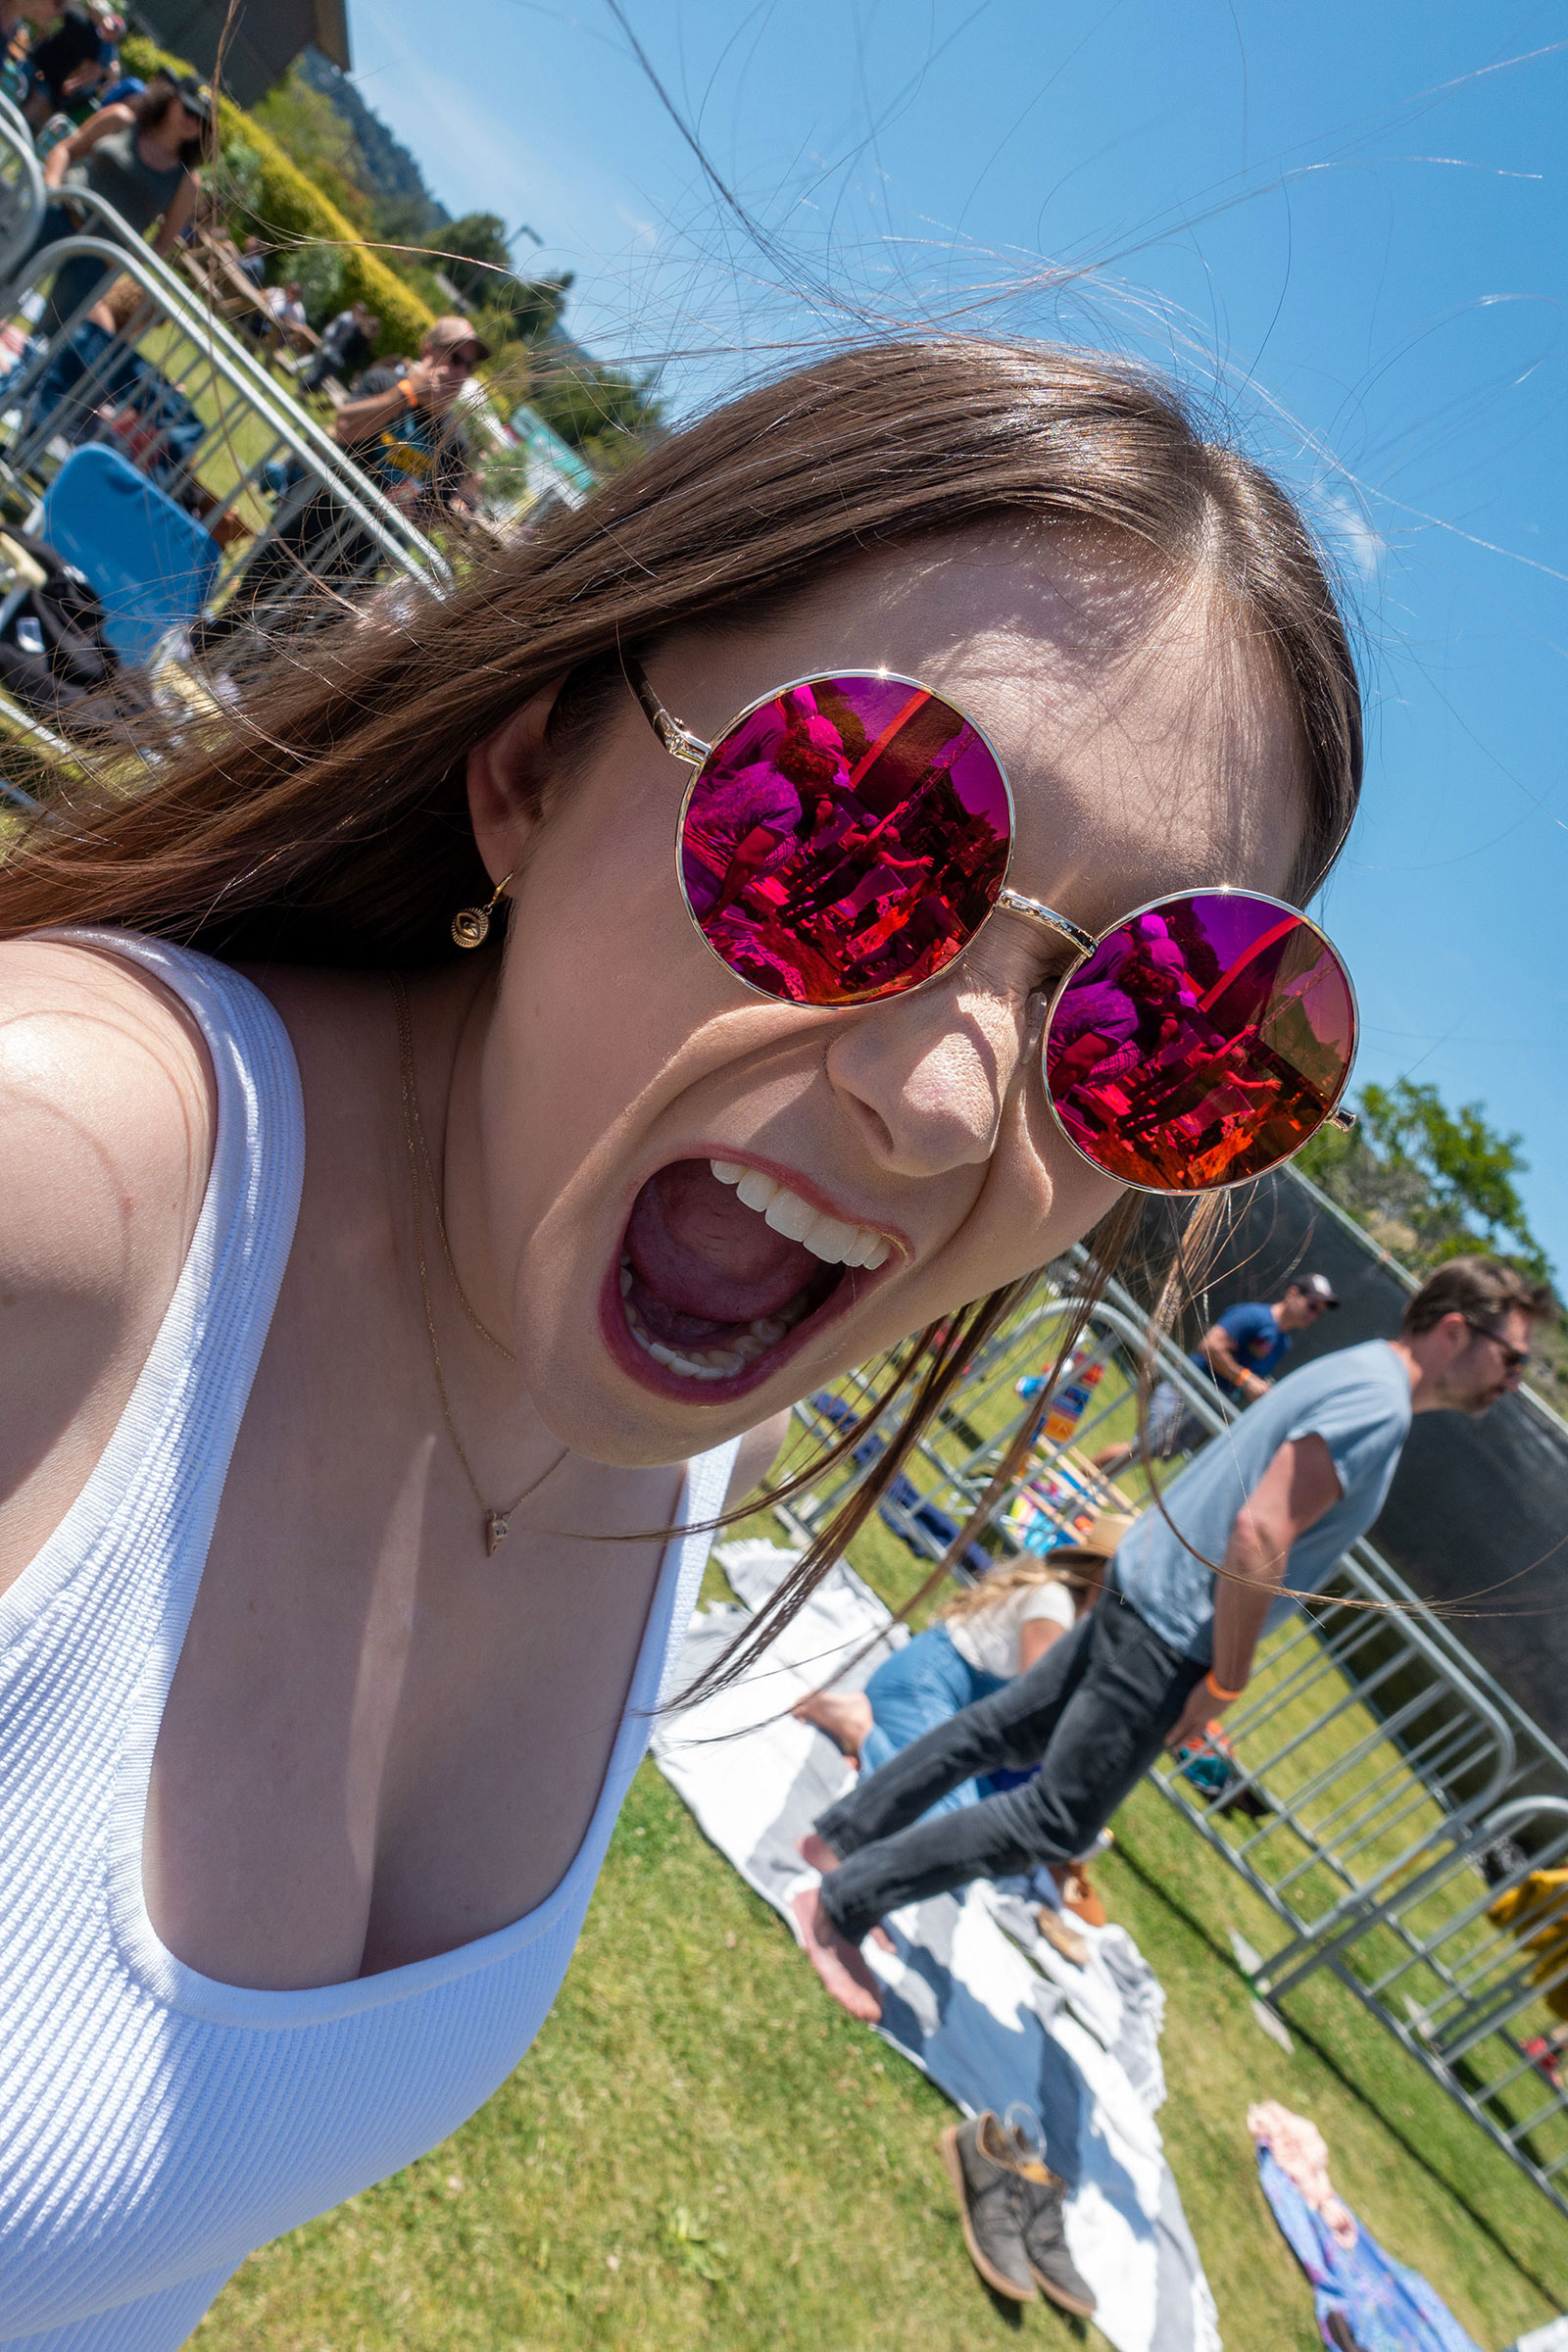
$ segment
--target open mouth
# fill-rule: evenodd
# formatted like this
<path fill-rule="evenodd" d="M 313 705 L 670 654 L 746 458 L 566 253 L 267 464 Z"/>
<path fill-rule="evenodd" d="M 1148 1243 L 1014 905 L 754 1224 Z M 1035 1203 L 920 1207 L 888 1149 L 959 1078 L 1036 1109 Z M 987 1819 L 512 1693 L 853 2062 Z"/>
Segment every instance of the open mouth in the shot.
<path fill-rule="evenodd" d="M 866 1278 L 893 1255 L 886 1234 L 831 1217 L 760 1168 L 727 1160 L 689 1158 L 664 1165 L 641 1186 L 625 1230 L 607 1320 L 618 1359 L 645 1384 L 662 1392 L 717 1402 L 743 1387 L 760 1385 L 804 1342 L 806 1330 L 863 1296 Z"/>

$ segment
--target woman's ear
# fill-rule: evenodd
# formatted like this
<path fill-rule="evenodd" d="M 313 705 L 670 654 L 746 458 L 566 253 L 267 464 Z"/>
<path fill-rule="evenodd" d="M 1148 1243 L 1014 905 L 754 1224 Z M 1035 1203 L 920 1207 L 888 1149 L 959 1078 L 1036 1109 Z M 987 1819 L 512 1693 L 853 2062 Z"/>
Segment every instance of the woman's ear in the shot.
<path fill-rule="evenodd" d="M 540 816 L 548 779 L 549 760 L 547 737 L 549 721 L 565 679 L 566 672 L 540 689 L 468 755 L 466 777 L 467 798 L 476 846 L 493 878 L 512 872 L 522 862 L 528 840 Z"/>

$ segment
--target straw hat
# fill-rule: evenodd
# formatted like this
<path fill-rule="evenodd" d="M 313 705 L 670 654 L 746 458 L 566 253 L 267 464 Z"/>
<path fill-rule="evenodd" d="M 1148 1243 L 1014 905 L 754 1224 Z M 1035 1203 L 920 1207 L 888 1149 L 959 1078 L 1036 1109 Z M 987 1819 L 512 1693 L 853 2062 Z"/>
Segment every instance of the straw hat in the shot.
<path fill-rule="evenodd" d="M 1054 1547 L 1045 1557 L 1053 1561 L 1071 1554 L 1102 1561 L 1110 1559 L 1135 1523 L 1133 1514 L 1102 1513 L 1096 1516 L 1087 1530 L 1071 1542 Z"/>

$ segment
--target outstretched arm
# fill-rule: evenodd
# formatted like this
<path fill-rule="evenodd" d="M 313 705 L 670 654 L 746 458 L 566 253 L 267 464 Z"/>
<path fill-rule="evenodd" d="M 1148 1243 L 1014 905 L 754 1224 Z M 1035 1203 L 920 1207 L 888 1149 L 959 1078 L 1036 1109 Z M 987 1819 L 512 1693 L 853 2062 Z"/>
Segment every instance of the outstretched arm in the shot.
<path fill-rule="evenodd" d="M 1200 1345 L 1201 1352 L 1218 1378 L 1252 1398 L 1260 1396 L 1269 1386 L 1268 1382 L 1241 1362 L 1235 1351 L 1231 1336 L 1220 1323 L 1206 1331 Z"/>
<path fill-rule="evenodd" d="M 105 137 L 134 121 L 133 111 L 128 106 L 117 105 L 102 110 L 66 139 L 55 145 L 45 161 L 43 172 L 45 185 L 52 190 L 63 186 L 70 168 Z"/>
<path fill-rule="evenodd" d="M 1285 1577 L 1293 1544 L 1340 1499 L 1341 1484 L 1325 1441 L 1313 1432 L 1281 1445 L 1235 1521 L 1215 1591 L 1212 1680 L 1222 1690 L 1239 1695 L 1249 1680 L 1255 1646 L 1269 1608 Z M 1197 1685 L 1166 1742 L 1172 1749 L 1183 1745 L 1229 1702 L 1217 1697 L 1206 1677 Z"/>

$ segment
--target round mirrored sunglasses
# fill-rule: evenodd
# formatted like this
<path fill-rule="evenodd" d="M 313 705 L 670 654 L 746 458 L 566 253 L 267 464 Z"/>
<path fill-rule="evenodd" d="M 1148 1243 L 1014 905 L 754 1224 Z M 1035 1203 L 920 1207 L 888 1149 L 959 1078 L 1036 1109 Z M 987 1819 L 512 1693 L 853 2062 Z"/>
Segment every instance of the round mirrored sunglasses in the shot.
<path fill-rule="evenodd" d="M 1014 811 L 1005 774 L 986 736 L 959 709 L 915 681 L 878 671 L 796 679 L 746 709 L 710 745 L 665 711 L 638 664 L 626 661 L 626 675 L 664 748 L 694 771 L 681 808 L 676 848 L 678 883 L 695 928 L 737 979 L 765 996 L 809 1006 L 864 1005 L 925 985 L 961 954 L 996 908 L 1025 916 L 1069 943 L 1079 959 L 1054 997 L 1041 1049 L 1046 1097 L 1066 1139 L 1089 1163 L 1126 1185 L 1155 1193 L 1200 1193 L 1245 1181 L 1290 1158 L 1326 1120 L 1353 1124 L 1339 1108 L 1354 1056 L 1357 1013 L 1348 970 L 1323 932 L 1283 901 L 1227 888 L 1170 896 L 1134 910 L 1097 939 L 1054 909 L 1007 888 Z"/>

